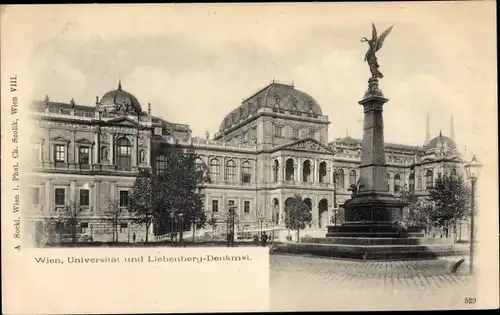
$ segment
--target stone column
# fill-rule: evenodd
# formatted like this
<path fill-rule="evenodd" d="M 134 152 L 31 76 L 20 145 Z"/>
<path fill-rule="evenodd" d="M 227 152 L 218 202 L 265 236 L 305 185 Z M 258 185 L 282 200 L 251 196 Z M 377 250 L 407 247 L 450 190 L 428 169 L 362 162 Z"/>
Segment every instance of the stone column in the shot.
<path fill-rule="evenodd" d="M 44 184 L 45 194 L 44 196 L 45 210 L 44 212 L 48 215 L 50 215 L 54 210 L 52 207 L 52 197 L 51 199 L 52 194 L 52 190 L 51 179 L 45 179 Z"/>
<path fill-rule="evenodd" d="M 327 164 L 327 171 L 326 176 L 327 178 L 325 182 L 327 183 L 331 183 L 332 181 L 332 177 L 331 179 L 332 173 L 333 162 L 331 161 L 326 162 Z"/>
<path fill-rule="evenodd" d="M 151 136 L 149 136 L 144 140 L 146 144 L 146 164 L 149 166 L 151 166 L 152 162 L 151 164 Z M 206 165 L 209 166 L 208 162 L 206 162 Z"/>
<path fill-rule="evenodd" d="M 311 224 L 312 222 L 312 227 L 318 227 L 319 219 L 320 221 L 319 213 L 318 196 L 316 195 L 315 194 L 312 198 L 311 203 L 312 201 L 312 210 L 311 208 L 312 214 L 312 219 Z"/>
<path fill-rule="evenodd" d="M 117 188 L 116 181 L 110 181 L 110 196 L 109 194 L 110 201 L 115 202 L 118 204 L 119 204 L 119 196 L 117 196 Z"/>
<path fill-rule="evenodd" d="M 259 181 L 259 179 L 257 177 L 257 167 L 259 167 L 259 164 L 257 159 L 256 159 L 252 161 L 253 163 L 251 165 L 253 164 L 252 170 L 252 174 L 251 183 L 253 183 L 257 184 Z M 260 172 L 260 174 L 263 174 L 263 172 Z M 272 175 L 272 172 L 271 173 Z"/>
<path fill-rule="evenodd" d="M 76 131 L 74 130 L 71 131 L 72 135 L 72 139 L 71 143 L 72 151 L 72 159 L 67 162 L 70 163 L 68 162 L 76 163 L 78 162 L 78 158 L 76 152 Z"/>
<path fill-rule="evenodd" d="M 70 180 L 70 185 L 69 198 L 70 202 L 74 202 L 75 204 L 79 204 L 79 201 L 77 197 L 77 193 L 76 180 Z"/>
<path fill-rule="evenodd" d="M 242 163 L 240 158 L 237 158 L 236 161 L 236 181 L 237 183 L 241 183 L 242 182 L 241 173 L 241 165 Z"/>
<path fill-rule="evenodd" d="M 112 133 L 110 133 L 109 136 L 109 154 L 108 158 L 109 162 L 110 165 L 114 165 L 115 161 L 114 156 L 114 136 L 116 136 Z"/>
<path fill-rule="evenodd" d="M 298 168 L 297 166 L 298 173 L 296 177 L 295 175 L 295 180 L 298 182 L 302 182 L 303 180 L 302 175 L 303 177 L 303 167 L 302 163 L 304 162 L 302 160 L 299 156 L 297 159 Z"/>
<path fill-rule="evenodd" d="M 279 159 L 279 165 L 278 176 L 278 181 L 282 182 L 284 180 L 285 162 L 284 162 L 285 160 L 283 156 L 280 156 Z"/>
<path fill-rule="evenodd" d="M 93 164 L 99 164 L 100 162 L 100 134 L 97 130 L 94 134 L 94 139 L 93 154 L 94 158 L 93 159 Z"/>
<path fill-rule="evenodd" d="M 284 212 L 284 198 L 283 194 L 280 194 L 279 197 L 279 206 L 278 213 L 279 211 L 278 225 L 280 225 L 284 224 L 284 220 L 283 216 Z"/>
<path fill-rule="evenodd" d="M 363 185 L 362 192 L 366 192 L 387 194 L 388 185 L 387 180 L 387 167 L 385 153 L 385 149 L 383 129 L 384 129 L 382 112 L 383 106 L 389 99 L 384 98 L 378 87 L 378 81 L 375 79 L 370 79 L 369 84 L 369 89 L 363 100 L 359 102 L 364 108 L 364 129 L 362 147 L 363 147 L 360 167 L 361 177 L 360 185 Z"/>
<path fill-rule="evenodd" d="M 93 204 L 94 210 L 93 212 L 95 215 L 100 214 L 100 196 L 101 180 L 95 180 L 94 183 L 93 200 Z"/>
<path fill-rule="evenodd" d="M 138 139 L 138 135 L 137 134 L 133 136 L 131 158 L 131 167 L 133 168 L 138 166 L 138 161 L 139 161 L 138 157 L 139 153 Z"/>
<path fill-rule="evenodd" d="M 226 165 L 227 159 L 226 157 L 222 157 L 221 160 L 220 178 L 221 183 L 222 182 L 225 182 L 226 178 L 225 177 Z"/>
<path fill-rule="evenodd" d="M 319 181 L 319 170 L 318 161 L 319 160 L 315 159 L 313 161 L 313 174 L 312 172 L 313 177 L 313 181 L 314 183 L 318 183 Z"/>

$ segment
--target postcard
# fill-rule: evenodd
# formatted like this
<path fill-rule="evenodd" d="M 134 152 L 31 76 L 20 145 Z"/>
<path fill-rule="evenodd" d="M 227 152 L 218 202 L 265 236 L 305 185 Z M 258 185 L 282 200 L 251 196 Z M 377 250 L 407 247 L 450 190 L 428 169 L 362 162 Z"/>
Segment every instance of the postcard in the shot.
<path fill-rule="evenodd" d="M 498 308 L 499 299 L 496 15 L 493 1 L 436 2 L 173 4 L 7 5 L 1 7 L 2 269 L 5 314 L 44 314 L 173 313 L 473 309 Z"/>

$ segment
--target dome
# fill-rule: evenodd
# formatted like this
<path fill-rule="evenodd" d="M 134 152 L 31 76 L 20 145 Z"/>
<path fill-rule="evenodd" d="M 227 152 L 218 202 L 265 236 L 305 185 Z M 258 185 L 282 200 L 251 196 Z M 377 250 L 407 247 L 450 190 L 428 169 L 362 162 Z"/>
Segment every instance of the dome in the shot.
<path fill-rule="evenodd" d="M 219 129 L 221 131 L 235 122 L 246 118 L 253 113 L 264 107 L 282 110 L 288 110 L 302 115 L 303 114 L 315 117 L 323 115 L 321 108 L 315 99 L 306 93 L 298 90 L 292 85 L 273 81 L 273 82 L 268 85 L 257 92 L 250 97 L 244 100 L 241 105 L 228 114 L 222 122 Z"/>
<path fill-rule="evenodd" d="M 456 148 L 456 145 L 454 141 L 450 138 L 442 135 L 441 131 L 439 135 L 439 136 L 434 138 L 427 144 L 426 149 L 432 149 L 451 148 Z"/>
<path fill-rule="evenodd" d="M 107 92 L 101 99 L 99 103 L 99 108 L 104 108 L 112 112 L 114 111 L 131 112 L 135 112 L 135 114 L 141 114 L 142 110 L 139 102 L 135 96 L 123 90 L 122 91 L 121 81 L 118 84 L 118 89 Z"/>

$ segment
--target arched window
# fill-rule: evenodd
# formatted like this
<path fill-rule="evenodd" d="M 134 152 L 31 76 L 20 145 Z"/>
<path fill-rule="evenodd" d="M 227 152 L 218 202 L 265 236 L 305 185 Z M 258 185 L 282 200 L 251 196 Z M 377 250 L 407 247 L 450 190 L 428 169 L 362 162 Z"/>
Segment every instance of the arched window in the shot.
<path fill-rule="evenodd" d="M 201 158 L 197 157 L 195 161 L 195 167 L 198 177 L 198 182 L 203 182 L 204 178 L 204 163 Z"/>
<path fill-rule="evenodd" d="M 410 191 L 414 191 L 415 189 L 415 174 L 413 173 L 412 172 L 409 176 L 409 189 Z"/>
<path fill-rule="evenodd" d="M 319 168 L 318 172 L 319 182 L 322 183 L 327 181 L 327 165 L 324 161 L 319 164 Z"/>
<path fill-rule="evenodd" d="M 295 173 L 294 175 L 295 168 L 295 164 L 293 159 L 292 158 L 288 158 L 285 163 L 285 180 L 288 181 L 294 181 L 295 179 Z"/>
<path fill-rule="evenodd" d="M 401 182 L 400 175 L 398 172 L 394 177 L 394 192 L 399 192 L 401 187 Z"/>
<path fill-rule="evenodd" d="M 241 176 L 243 184 L 244 183 L 250 183 L 251 181 L 251 167 L 250 162 L 246 161 L 242 164 L 241 169 L 242 167 L 242 172 Z"/>
<path fill-rule="evenodd" d="M 278 160 L 274 160 L 273 171 L 273 180 L 274 182 L 278 182 L 279 178 L 279 164 Z"/>
<path fill-rule="evenodd" d="M 356 181 L 357 175 L 355 170 L 351 170 L 349 174 L 349 186 L 354 185 L 356 185 Z"/>
<path fill-rule="evenodd" d="M 211 180 L 215 182 L 221 181 L 220 180 L 220 165 L 219 161 L 215 158 L 210 161 L 210 172 Z"/>
<path fill-rule="evenodd" d="M 431 170 L 427 170 L 426 175 L 426 189 L 431 189 L 429 188 L 433 187 L 433 171 Z"/>
<path fill-rule="evenodd" d="M 225 173 L 225 180 L 228 182 L 235 182 L 236 180 L 236 166 L 234 161 L 233 160 L 229 160 L 226 164 Z"/>
<path fill-rule="evenodd" d="M 164 174 L 167 168 L 167 160 L 165 155 L 161 154 L 156 156 L 156 174 L 161 175 L 159 174 Z"/>
<path fill-rule="evenodd" d="M 125 170 L 130 170 L 131 166 L 131 144 L 130 142 L 127 138 L 123 137 L 116 141 L 116 164 L 118 168 L 118 169 Z"/>
<path fill-rule="evenodd" d="M 303 162 L 302 169 L 302 181 L 305 182 L 311 182 L 311 162 L 308 160 L 307 160 Z"/>
<path fill-rule="evenodd" d="M 344 189 L 344 172 L 342 169 L 338 169 L 335 174 L 335 184 L 336 188 Z"/>

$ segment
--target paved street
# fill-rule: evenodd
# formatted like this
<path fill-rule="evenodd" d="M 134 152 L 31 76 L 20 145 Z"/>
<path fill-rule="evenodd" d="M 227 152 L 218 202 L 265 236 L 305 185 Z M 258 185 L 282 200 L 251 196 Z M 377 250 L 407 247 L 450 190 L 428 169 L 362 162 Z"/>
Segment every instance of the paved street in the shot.
<path fill-rule="evenodd" d="M 364 262 L 300 256 L 272 255 L 270 272 L 271 308 L 275 310 L 328 310 L 385 309 L 474 308 L 464 303 L 465 297 L 474 297 L 475 287 L 474 279 L 466 275 L 469 266 L 463 263 L 457 274 L 451 274 L 450 267 L 461 258 L 457 257 L 435 260 L 375 262 Z"/>

